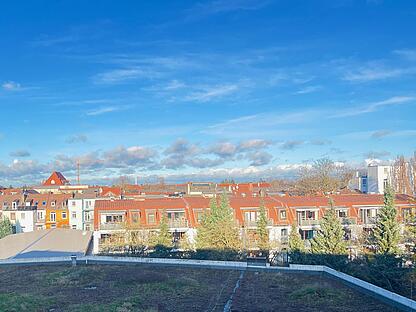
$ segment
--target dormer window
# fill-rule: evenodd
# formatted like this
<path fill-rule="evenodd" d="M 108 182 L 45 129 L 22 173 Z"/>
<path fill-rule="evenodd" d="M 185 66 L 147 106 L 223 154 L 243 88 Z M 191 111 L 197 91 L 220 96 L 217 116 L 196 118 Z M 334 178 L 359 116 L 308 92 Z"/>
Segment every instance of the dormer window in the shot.
<path fill-rule="evenodd" d="M 17 203 L 18 205 L 17 201 L 13 201 L 12 203 L 12 207 L 13 209 L 17 209 Z"/>

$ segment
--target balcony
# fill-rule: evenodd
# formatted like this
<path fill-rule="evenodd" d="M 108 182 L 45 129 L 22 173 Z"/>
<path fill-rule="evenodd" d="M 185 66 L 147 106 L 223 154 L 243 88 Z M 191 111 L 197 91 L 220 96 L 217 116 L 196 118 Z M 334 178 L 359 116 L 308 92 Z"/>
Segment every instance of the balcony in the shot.
<path fill-rule="evenodd" d="M 123 229 L 124 224 L 119 222 L 120 223 L 104 223 L 100 224 L 100 230 L 118 230 Z"/>
<path fill-rule="evenodd" d="M 320 220 L 310 219 L 301 219 L 299 220 L 298 221 L 298 226 L 304 227 L 311 226 L 319 226 L 320 222 Z"/>
<path fill-rule="evenodd" d="M 362 223 L 368 225 L 372 225 L 376 224 L 377 220 L 377 217 L 363 217 L 365 218 L 361 218 Z"/>
<path fill-rule="evenodd" d="M 184 219 L 168 219 L 168 224 L 169 228 L 187 228 L 188 226 L 188 220 Z"/>
<path fill-rule="evenodd" d="M 289 242 L 289 237 L 287 236 L 281 236 L 280 240 L 281 244 L 288 244 Z"/>
<path fill-rule="evenodd" d="M 341 218 L 340 219 L 341 223 L 344 225 L 355 225 L 356 223 L 356 219 L 353 218 L 343 217 Z"/>
<path fill-rule="evenodd" d="M 254 220 L 244 220 L 244 227 L 257 227 L 257 225 L 258 221 Z M 272 226 L 273 224 L 273 220 L 270 220 L 270 218 L 267 222 L 267 226 Z"/>

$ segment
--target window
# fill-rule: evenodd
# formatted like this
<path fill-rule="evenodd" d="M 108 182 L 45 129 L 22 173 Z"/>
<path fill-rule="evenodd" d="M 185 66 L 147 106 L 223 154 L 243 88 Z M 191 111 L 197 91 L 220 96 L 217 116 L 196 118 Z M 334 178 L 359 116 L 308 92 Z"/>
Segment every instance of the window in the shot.
<path fill-rule="evenodd" d="M 50 228 L 54 229 L 55 227 L 56 229 L 56 224 L 51 224 Z"/>
<path fill-rule="evenodd" d="M 280 213 L 280 218 L 281 220 L 285 220 L 287 216 L 286 215 L 286 210 L 281 210 Z"/>
<path fill-rule="evenodd" d="M 72 212 L 71 217 L 73 219 L 77 219 L 77 215 L 76 212 Z"/>
<path fill-rule="evenodd" d="M 12 203 L 12 208 L 15 209 L 17 208 L 17 203 L 18 202 L 14 201 Z"/>
<path fill-rule="evenodd" d="M 90 231 L 90 226 L 88 223 L 86 226 L 85 224 L 85 229 L 86 231 Z"/>
<path fill-rule="evenodd" d="M 140 222 L 140 213 L 138 212 L 132 212 L 131 214 L 131 218 L 133 223 L 137 223 Z"/>
<path fill-rule="evenodd" d="M 10 215 L 10 220 L 11 220 L 15 221 L 16 219 L 16 215 L 13 211 Z"/>
<path fill-rule="evenodd" d="M 25 220 L 25 213 L 22 212 L 20 218 L 21 220 Z"/>
<path fill-rule="evenodd" d="M 35 206 L 38 206 L 38 201 L 36 201 L 35 204 Z"/>
<path fill-rule="evenodd" d="M 62 217 L 62 219 L 67 219 L 67 214 L 65 211 L 61 213 Z"/>
<path fill-rule="evenodd" d="M 75 230 L 76 230 L 76 225 L 72 225 L 72 229 Z"/>
<path fill-rule="evenodd" d="M 284 228 L 286 229 L 281 229 L 281 235 L 282 237 L 286 237 L 288 234 L 288 229 Z"/>
<path fill-rule="evenodd" d="M 244 212 L 244 220 L 247 222 L 251 223 L 255 223 L 257 220 L 257 212 L 253 211 L 249 211 L 247 212 L 248 211 Z"/>
<path fill-rule="evenodd" d="M 50 215 L 50 221 L 55 222 L 56 222 L 56 213 L 55 212 L 51 212 Z"/>
<path fill-rule="evenodd" d="M 51 204 L 52 207 L 56 206 L 55 205 L 55 201 L 52 201 Z"/>
<path fill-rule="evenodd" d="M 339 210 L 338 213 L 338 217 L 341 218 L 346 218 L 347 216 L 347 210 Z"/>
<path fill-rule="evenodd" d="M 75 201 L 71 201 L 72 206 L 76 206 L 76 202 Z"/>
<path fill-rule="evenodd" d="M 199 224 L 203 221 L 204 215 L 204 211 L 201 209 L 197 209 L 199 210 L 195 210 L 194 212 L 197 223 L 199 223 Z"/>
<path fill-rule="evenodd" d="M 87 222 L 90 221 L 91 217 L 89 212 L 85 212 L 84 215 L 85 222 L 86 220 Z"/>
<path fill-rule="evenodd" d="M 384 179 L 383 184 L 384 188 L 387 188 L 388 186 L 388 180 L 386 179 Z"/>
<path fill-rule="evenodd" d="M 44 218 L 44 216 L 43 211 L 39 211 L 38 210 L 37 215 L 38 220 L 43 220 Z"/>
<path fill-rule="evenodd" d="M 150 224 L 154 224 L 156 223 L 155 212 L 150 212 L 148 213 L 147 214 L 147 223 Z"/>
<path fill-rule="evenodd" d="M 123 222 L 123 215 L 106 215 L 106 223 L 116 223 Z"/>
<path fill-rule="evenodd" d="M 46 201 L 43 201 L 42 204 L 44 206 L 46 206 Z"/>

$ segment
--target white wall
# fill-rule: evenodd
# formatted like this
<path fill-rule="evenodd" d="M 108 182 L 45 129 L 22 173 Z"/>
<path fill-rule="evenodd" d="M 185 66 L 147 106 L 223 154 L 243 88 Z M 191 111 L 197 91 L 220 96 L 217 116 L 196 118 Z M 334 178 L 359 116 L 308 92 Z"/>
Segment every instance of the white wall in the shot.
<path fill-rule="evenodd" d="M 68 202 L 69 216 L 69 220 L 70 228 L 79 230 L 83 230 L 83 200 L 81 199 L 69 199 Z"/>
<path fill-rule="evenodd" d="M 29 232 L 30 232 L 34 231 L 35 227 L 36 217 L 36 210 L 14 210 L 10 211 L 3 211 L 3 216 L 7 218 L 11 221 L 12 224 L 16 226 L 16 233 Z M 11 220 L 11 213 L 15 213 L 15 220 Z"/>
<path fill-rule="evenodd" d="M 75 226 L 77 230 L 86 230 L 86 222 L 92 225 L 90 229 L 91 230 L 93 229 L 94 215 L 95 198 L 83 198 L 81 199 L 68 199 L 69 218 L 70 226 L 71 230 Z M 87 214 L 89 215 L 90 221 L 87 221 Z M 75 219 L 73 216 L 75 213 Z"/>
<path fill-rule="evenodd" d="M 388 182 L 391 183 L 391 166 L 370 165 L 369 167 L 368 165 L 368 193 L 373 194 L 383 194 L 384 192 L 384 181 L 387 179 Z"/>

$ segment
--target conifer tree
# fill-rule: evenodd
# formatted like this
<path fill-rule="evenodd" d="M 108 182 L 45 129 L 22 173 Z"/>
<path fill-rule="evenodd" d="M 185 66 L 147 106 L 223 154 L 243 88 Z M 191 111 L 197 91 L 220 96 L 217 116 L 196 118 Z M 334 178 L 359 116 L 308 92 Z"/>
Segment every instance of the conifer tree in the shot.
<path fill-rule="evenodd" d="M 343 227 L 340 221 L 337 216 L 332 199 L 330 199 L 329 202 L 330 208 L 325 214 L 320 224 L 321 228 L 311 242 L 311 249 L 312 253 L 325 254 L 330 254 L 335 255 L 346 254 L 347 250 L 346 243 L 344 239 L 344 232 Z"/>
<path fill-rule="evenodd" d="M 210 199 L 210 212 L 205 214 L 204 215 L 200 225 L 197 229 L 196 246 L 197 249 L 208 249 L 211 247 L 212 243 L 212 234 L 214 230 L 213 222 L 214 216 L 213 218 L 213 214 L 217 214 L 217 202 L 215 198 Z"/>
<path fill-rule="evenodd" d="M 397 254 L 399 250 L 398 249 L 398 245 L 400 238 L 400 228 L 399 224 L 397 220 L 397 212 L 395 208 L 394 199 L 395 195 L 393 190 L 391 186 L 387 186 L 384 195 L 384 205 L 377 216 L 377 221 L 376 225 L 374 229 L 374 236 L 376 248 L 376 252 L 379 254 Z"/>
<path fill-rule="evenodd" d="M 7 218 L 2 218 L 4 219 L 0 220 L 0 239 L 8 235 L 13 233 L 12 226 L 12 225 L 9 219 Z"/>
<path fill-rule="evenodd" d="M 169 231 L 169 227 L 167 222 L 167 218 L 165 214 L 162 214 L 159 225 L 159 231 L 156 236 L 154 241 L 154 245 L 157 246 L 162 246 L 166 248 L 171 248 L 172 246 L 172 236 L 170 232 Z"/>
<path fill-rule="evenodd" d="M 257 230 L 258 242 L 258 246 L 260 250 L 268 250 L 270 246 L 269 241 L 269 233 L 267 227 L 268 221 L 267 219 L 266 208 L 263 200 L 261 200 L 260 205 L 259 211 L 259 215 L 257 221 Z"/>
<path fill-rule="evenodd" d="M 215 199 L 211 200 L 210 206 L 211 210 L 209 214 L 204 219 L 201 225 L 198 229 L 197 240 L 197 249 L 213 249 L 218 250 L 231 249 L 238 250 L 241 246 L 238 228 L 234 220 L 232 208 L 229 205 L 227 195 L 223 194 L 221 197 L 219 206 Z"/>
<path fill-rule="evenodd" d="M 305 246 L 303 241 L 300 235 L 295 223 L 294 222 L 291 226 L 291 230 L 289 236 L 289 250 L 292 252 L 304 252 L 305 250 Z"/>

